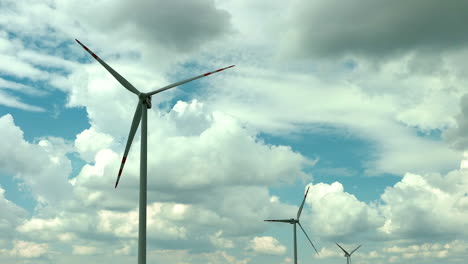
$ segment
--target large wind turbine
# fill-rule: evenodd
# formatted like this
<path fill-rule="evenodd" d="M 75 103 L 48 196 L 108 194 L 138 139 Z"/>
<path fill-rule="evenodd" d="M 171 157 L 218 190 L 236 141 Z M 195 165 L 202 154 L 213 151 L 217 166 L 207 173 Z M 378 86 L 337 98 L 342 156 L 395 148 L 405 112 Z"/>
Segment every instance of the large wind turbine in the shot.
<path fill-rule="evenodd" d="M 235 66 L 233 65 L 197 76 L 186 80 L 174 83 L 148 93 L 143 93 L 138 90 L 123 77 L 108 65 L 95 54 L 79 41 L 74 39 L 108 71 L 128 90 L 138 96 L 139 100 L 136 108 L 123 157 L 115 185 L 115 189 L 119 182 L 127 156 L 137 129 L 141 121 L 142 125 L 141 130 L 141 143 L 140 166 L 140 181 L 139 204 L 139 223 L 138 246 L 138 264 L 146 264 L 146 217 L 147 195 L 147 109 L 151 109 L 151 96 L 158 93 L 194 80 L 199 79 Z"/>
<path fill-rule="evenodd" d="M 265 220 L 263 221 L 273 222 L 277 222 L 288 223 L 293 224 L 294 228 L 293 227 L 294 239 L 294 264 L 297 264 L 297 248 L 296 229 L 296 225 L 297 223 L 302 230 L 317 254 L 319 254 L 316 248 L 315 247 L 307 234 L 300 223 L 299 220 L 305 201 L 310 187 L 308 187 L 301 205 L 297 213 L 297 219 L 291 218 L 291 219 L 271 220 Z"/>
<path fill-rule="evenodd" d="M 361 247 L 361 245 L 360 245 L 352 251 L 350 252 L 352 253 L 349 253 L 342 247 L 337 243 L 335 242 L 340 249 L 346 254 L 343 256 L 347 258 L 347 264 L 351 264 L 351 256 L 357 249 Z"/>

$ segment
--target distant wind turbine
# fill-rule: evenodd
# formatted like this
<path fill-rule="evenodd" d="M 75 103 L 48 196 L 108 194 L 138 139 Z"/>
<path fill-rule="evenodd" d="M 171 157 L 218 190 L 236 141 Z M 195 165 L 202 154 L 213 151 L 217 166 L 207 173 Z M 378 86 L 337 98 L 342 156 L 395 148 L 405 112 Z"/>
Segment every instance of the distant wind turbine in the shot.
<path fill-rule="evenodd" d="M 147 109 L 151 109 L 151 96 L 158 93 L 194 80 L 199 79 L 235 66 L 233 65 L 197 76 L 189 79 L 172 84 L 166 86 L 148 93 L 143 93 L 138 90 L 130 83 L 95 54 L 79 41 L 75 39 L 78 44 L 79 44 L 108 71 L 128 90 L 138 96 L 139 100 L 136 108 L 123 157 L 115 185 L 115 189 L 119 182 L 128 153 L 137 129 L 141 121 L 142 125 L 141 132 L 141 143 L 140 166 L 140 181 L 139 204 L 139 223 L 138 246 L 138 264 L 146 264 L 146 218 L 147 196 Z"/>
<path fill-rule="evenodd" d="M 294 264 L 297 264 L 297 248 L 296 229 L 296 225 L 297 223 L 302 230 L 317 254 L 319 254 L 309 237 L 303 228 L 299 221 L 300 216 L 307 196 L 310 186 L 309 186 L 304 196 L 304 198 L 300 207 L 297 213 L 297 219 L 291 218 L 292 219 L 272 220 L 265 220 L 263 221 L 272 222 L 277 222 L 288 223 L 293 224 L 294 228 L 293 227 L 294 241 Z"/>
<path fill-rule="evenodd" d="M 337 243 L 335 242 L 340 249 L 346 254 L 343 256 L 347 258 L 347 264 L 351 264 L 351 256 L 356 250 L 362 246 L 363 245 L 360 245 L 352 251 L 350 252 L 352 253 L 349 253 L 342 247 Z"/>

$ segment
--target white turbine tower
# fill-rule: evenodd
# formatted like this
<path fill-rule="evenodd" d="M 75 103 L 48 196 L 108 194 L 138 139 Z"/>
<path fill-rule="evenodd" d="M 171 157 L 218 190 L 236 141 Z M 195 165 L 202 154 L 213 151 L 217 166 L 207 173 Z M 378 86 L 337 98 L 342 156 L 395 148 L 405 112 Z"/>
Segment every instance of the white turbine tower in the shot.
<path fill-rule="evenodd" d="M 352 251 L 350 252 L 352 253 L 349 253 L 342 247 L 337 243 L 335 242 L 340 249 L 346 254 L 343 256 L 347 258 L 347 264 L 351 264 L 351 256 L 356 250 L 362 246 L 363 245 L 360 245 Z"/>
<path fill-rule="evenodd" d="M 235 66 L 233 65 L 197 76 L 189 79 L 172 84 L 166 86 L 148 93 L 143 93 L 138 90 L 122 76 L 114 70 L 84 45 L 76 39 L 75 40 L 90 54 L 108 71 L 128 90 L 138 96 L 139 100 L 136 108 L 123 157 L 115 185 L 115 189 L 119 182 L 126 159 L 131 145 L 137 129 L 141 121 L 142 125 L 141 130 L 141 143 L 140 166 L 140 181 L 139 204 L 139 222 L 138 245 L 138 264 L 146 264 L 146 218 L 147 196 L 147 109 L 151 109 L 151 96 L 166 90 L 194 80 L 199 79 Z"/>
<path fill-rule="evenodd" d="M 272 222 L 277 222 L 288 223 L 293 224 L 294 244 L 294 264 L 297 264 L 297 248 L 296 229 L 296 225 L 297 223 L 302 230 L 317 254 L 319 254 L 309 237 L 303 228 L 299 221 L 300 216 L 307 196 L 310 187 L 308 187 L 301 205 L 297 213 L 297 219 L 291 218 L 291 219 L 271 220 L 265 220 L 263 221 Z"/>

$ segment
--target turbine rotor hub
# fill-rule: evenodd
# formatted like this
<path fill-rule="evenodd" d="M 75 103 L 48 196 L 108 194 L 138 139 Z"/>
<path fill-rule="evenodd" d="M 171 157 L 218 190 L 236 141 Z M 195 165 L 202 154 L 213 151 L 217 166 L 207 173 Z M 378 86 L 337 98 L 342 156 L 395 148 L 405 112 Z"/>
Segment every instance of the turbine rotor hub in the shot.
<path fill-rule="evenodd" d="M 147 109 L 150 109 L 152 106 L 151 100 L 151 96 L 143 93 L 139 95 L 140 98 L 143 104 L 147 106 Z"/>

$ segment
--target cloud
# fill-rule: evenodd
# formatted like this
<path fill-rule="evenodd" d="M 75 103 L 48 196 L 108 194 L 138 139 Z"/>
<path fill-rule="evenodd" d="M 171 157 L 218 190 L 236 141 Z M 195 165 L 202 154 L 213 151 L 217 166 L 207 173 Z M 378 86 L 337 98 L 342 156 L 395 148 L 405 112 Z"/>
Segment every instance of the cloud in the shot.
<path fill-rule="evenodd" d="M 402 180 L 393 186 L 386 189 L 381 198 L 384 203 L 380 208 L 385 218 L 385 223 L 379 230 L 391 235 L 416 239 L 421 238 L 435 237 L 452 239 L 467 230 L 467 223 L 464 219 L 468 218 L 468 196 L 466 192 L 468 186 L 466 170 L 455 170 L 446 175 L 434 174 L 419 175 L 408 173 L 404 176 Z"/>
<path fill-rule="evenodd" d="M 19 240 L 18 240 L 13 241 L 13 248 L 10 250 L 1 250 L 0 248 L 0 253 L 5 253 L 8 255 L 21 257 L 26 258 L 37 258 L 47 254 L 49 250 L 49 248 L 48 244 L 44 243 L 37 243 L 26 241 Z"/>
<path fill-rule="evenodd" d="M 375 229 L 383 224 L 384 220 L 375 206 L 369 205 L 358 200 L 355 196 L 344 191 L 343 185 L 337 181 L 331 184 L 319 183 L 310 186 L 309 194 L 306 202 L 312 206 L 312 212 L 314 217 L 310 220 L 313 222 L 309 225 L 313 227 L 313 233 L 320 234 L 320 236 L 330 239 L 344 238 L 353 236 L 354 237 L 368 233 L 374 233 Z"/>
<path fill-rule="evenodd" d="M 0 105 L 4 105 L 5 106 L 24 110 L 29 111 L 38 112 L 42 112 L 46 111 L 43 108 L 25 103 L 21 101 L 21 99 L 8 93 L 4 92 L 0 89 Z"/>
<path fill-rule="evenodd" d="M 316 162 L 286 146 L 268 144 L 259 139 L 260 132 L 286 136 L 322 123 L 333 128 L 335 135 L 354 137 L 369 143 L 369 158 L 362 163 L 369 174 L 393 173 L 404 176 L 398 184 L 388 188 L 380 201 L 364 203 L 338 183 L 322 184 L 314 182 L 315 193 L 304 210 L 302 223 L 315 231 L 313 236 L 328 243 L 333 238 L 378 240 L 357 254 L 369 263 L 404 262 L 399 253 L 385 252 L 371 247 L 401 248 L 418 244 L 419 250 L 401 249 L 406 253 L 423 252 L 424 240 L 436 240 L 442 253 L 446 244 L 464 254 L 463 242 L 453 242 L 454 226 L 465 224 L 459 219 L 465 219 L 464 172 L 452 172 L 447 176 L 434 177 L 425 172 L 451 170 L 459 161 L 458 152 L 450 150 L 444 142 L 417 135 L 450 128 L 458 123 L 454 117 L 460 110 L 456 103 L 466 87 L 466 52 L 458 49 L 466 40 L 449 30 L 447 39 L 420 42 L 421 32 L 405 40 L 393 39 L 382 44 L 379 32 L 355 32 L 356 27 L 343 27 L 354 14 L 364 27 L 374 26 L 379 30 L 396 29 L 399 38 L 407 22 L 397 19 L 381 23 L 388 11 L 372 5 L 365 6 L 384 16 L 361 16 L 362 12 L 371 13 L 359 3 L 352 6 L 345 5 L 350 13 L 338 10 L 340 17 L 328 15 L 338 2 L 297 3 L 303 11 L 281 1 L 258 2 L 222 1 L 155 3 L 109 1 L 72 3 L 65 1 L 4 1 L 5 8 L 0 11 L 0 23 L 7 32 L 0 32 L 0 50 L 11 67 L 0 67 L 1 74 L 38 81 L 48 88 L 66 91 L 68 107 L 84 106 L 92 127 L 77 135 L 74 144 L 50 137 L 27 143 L 10 115 L 0 117 L 0 126 L 9 155 L 0 156 L 1 171 L 16 175 L 30 187 L 37 199 L 66 201 L 62 203 L 39 207 L 27 221 L 12 208 L 3 223 L 21 240 L 46 245 L 61 253 L 49 256 L 51 262 L 81 263 L 130 262 L 136 253 L 136 223 L 138 195 L 139 134 L 135 139 L 119 189 L 113 187 L 137 99 L 132 97 L 98 64 L 72 40 L 79 37 L 137 87 L 145 91 L 162 86 L 190 71 L 202 71 L 200 65 L 240 62 L 233 72 L 200 81 L 200 94 L 190 93 L 188 97 L 204 97 L 203 102 L 189 99 L 172 107 L 172 100 L 186 89 L 176 89 L 153 98 L 154 108 L 150 110 L 149 163 L 149 254 L 153 259 L 183 263 L 247 263 L 251 260 L 237 250 L 247 248 L 255 238 L 263 238 L 268 227 L 261 219 L 294 215 L 298 210 L 270 193 L 268 189 L 310 178 L 305 171 Z M 76 150 L 86 163 L 76 178 L 68 180 L 70 165 L 65 154 Z M 423 17 L 426 25 L 435 25 L 450 16 L 435 18 L 410 8 L 406 11 Z M 316 20 L 334 22 L 322 24 L 321 28 L 337 26 L 336 31 L 328 30 L 324 36 L 309 27 Z M 463 150 L 463 124 L 460 120 L 453 142 Z M 411 221 L 419 212 L 427 218 L 420 225 L 403 218 L 406 213 Z M 24 87 L 8 81 L 6 92 L 14 94 Z M 429 209 L 426 200 L 453 219 L 448 220 Z M 326 62 L 308 58 L 331 58 L 336 54 L 346 58 Z M 352 34 L 339 44 L 333 45 L 349 28 Z M 315 8 L 304 24 L 302 14 L 310 11 L 309 7 Z M 289 53 L 291 47 L 297 48 L 301 58 Z M 382 55 L 387 58 L 376 65 L 374 60 Z M 457 262 L 449 254 L 441 260 Z M 428 10 L 434 10 L 434 1 L 427 4 Z M 201 16 L 187 15 L 195 9 Z M 161 110 L 160 102 L 169 105 Z M 2 249 L 8 243 L 0 240 Z M 182 34 L 187 29 L 195 34 Z M 267 256 L 257 255 L 253 261 Z"/>
<path fill-rule="evenodd" d="M 210 240 L 213 245 L 218 248 L 233 248 L 234 246 L 234 245 L 233 241 L 226 239 L 222 237 L 223 232 L 224 231 L 220 230 L 213 235 L 209 237 Z"/>
<path fill-rule="evenodd" d="M 460 48 L 468 42 L 468 38 L 463 34 L 464 30 L 462 25 L 468 22 L 463 10 L 468 7 L 465 3 L 448 3 L 435 0 L 403 1 L 394 1 L 383 4 L 378 4 L 370 0 L 356 2 L 328 1 L 296 1 L 292 9 L 290 19 L 292 24 L 284 38 L 291 39 L 287 43 L 291 49 L 295 48 L 298 54 L 319 57 L 337 57 L 342 55 L 353 54 L 377 57 L 381 56 L 386 57 L 396 53 L 400 53 L 415 50 L 435 52 L 440 52 Z"/>
<path fill-rule="evenodd" d="M 268 236 L 263 236 L 265 237 L 254 237 L 250 242 L 249 250 L 250 249 L 251 249 L 255 252 L 260 254 L 277 255 L 284 255 L 286 252 L 286 247 L 281 244 L 278 240 L 272 237 Z"/>
<path fill-rule="evenodd" d="M 98 251 L 98 249 L 94 247 L 90 246 L 84 246 L 76 245 L 78 246 L 73 246 L 73 250 L 72 253 L 76 255 L 93 255 L 97 253 Z"/>
<path fill-rule="evenodd" d="M 75 142 L 75 147 L 77 151 L 82 159 L 89 162 L 94 160 L 95 156 L 100 150 L 105 149 L 109 147 L 113 141 L 113 139 L 110 135 L 96 131 L 94 127 L 85 130 L 78 134 L 77 134 Z"/>
<path fill-rule="evenodd" d="M 290 212 L 292 207 L 279 202 L 270 203 L 271 196 L 266 185 L 274 185 L 280 182 L 287 183 L 308 177 L 302 169 L 315 163 L 284 146 L 269 145 L 256 138 L 255 131 L 250 131 L 234 118 L 208 108 L 196 100 L 190 102 L 179 101 L 170 112 L 159 116 L 150 115 L 149 152 L 149 170 L 158 173 L 150 173 L 148 188 L 148 242 L 151 249 L 155 243 L 159 248 L 176 249 L 190 249 L 195 252 L 206 252 L 216 248 L 231 249 L 235 245 L 245 245 L 245 238 L 253 234 L 259 234 L 267 227 L 257 219 Z M 130 153 L 121 183 L 117 189 L 113 189 L 120 156 L 110 148 L 99 149 L 94 147 L 102 141 L 104 146 L 113 148 L 112 134 L 105 136 L 93 127 L 80 133 L 74 145 L 88 160 L 78 175 L 69 181 L 73 187 L 72 198 L 50 213 L 34 216 L 16 229 L 24 236 L 39 238 L 45 241 L 58 241 L 73 246 L 82 241 L 94 241 L 91 246 L 100 248 L 101 244 L 111 238 L 119 242 L 108 251 L 126 255 L 136 246 L 128 244 L 138 236 L 138 161 L 139 141 L 137 137 Z M 198 120 L 192 124 L 186 120 Z"/>
<path fill-rule="evenodd" d="M 360 201 L 353 195 L 344 191 L 342 183 L 336 182 L 331 184 L 319 183 L 310 185 L 310 190 L 306 202 L 311 205 L 313 218 L 306 213 L 303 217 L 312 229 L 315 235 L 327 241 L 348 241 L 351 236 L 355 240 L 365 240 L 394 241 L 398 239 L 404 239 L 408 241 L 424 241 L 430 239 L 443 242 L 455 240 L 467 230 L 467 222 L 463 220 L 468 218 L 467 169 L 449 171 L 445 176 L 437 173 L 431 173 L 420 175 L 408 173 L 398 182 L 394 186 L 388 187 L 378 200 L 366 203 Z"/>
<path fill-rule="evenodd" d="M 466 136 L 466 132 L 468 128 L 468 94 L 466 94 L 461 97 L 460 102 L 460 112 L 456 118 L 456 126 L 452 127 L 444 132 L 443 136 L 445 140 L 455 148 L 462 150 L 466 150 L 468 147 L 468 137 Z"/>
<path fill-rule="evenodd" d="M 4 239 L 11 239 L 14 235 L 13 231 L 26 217 L 27 214 L 25 210 L 14 203 L 6 199 L 5 194 L 5 190 L 0 185 L 0 210 L 2 213 L 0 217 L 0 231 L 2 234 L 2 238 L 0 238 L 0 241 Z"/>
<path fill-rule="evenodd" d="M 43 95 L 45 91 L 42 91 L 32 86 L 23 84 L 22 83 L 10 81 L 2 78 L 0 78 L 0 89 L 6 89 L 32 95 Z"/>
<path fill-rule="evenodd" d="M 413 77 L 405 70 L 401 70 L 402 78 L 398 66 L 402 62 L 395 62 L 395 65 L 386 64 L 379 72 L 367 65 L 358 70 L 329 79 L 315 72 L 295 73 L 279 69 L 239 68 L 236 74 L 229 75 L 223 80 L 215 80 L 204 94 L 208 99 L 208 104 L 245 122 L 249 125 L 265 133 L 286 136 L 303 131 L 307 132 L 310 127 L 322 125 L 334 127 L 333 131 L 341 135 L 350 136 L 369 143 L 368 153 L 361 164 L 370 175 L 386 173 L 403 174 L 409 171 L 420 173 L 435 171 L 447 171 L 454 168 L 459 161 L 461 154 L 450 148 L 441 140 L 434 140 L 417 135 L 435 129 L 444 129 L 454 124 L 453 116 L 459 111 L 451 102 L 461 94 L 462 81 L 454 83 L 458 88 L 451 91 L 441 80 L 435 81 L 431 76 Z M 431 114 L 407 114 L 424 112 L 430 100 Z M 420 158 L 420 153 L 429 153 L 424 160 Z M 418 98 L 430 98 L 427 102 Z M 360 74 L 367 74 L 372 77 L 365 76 Z"/>
<path fill-rule="evenodd" d="M 173 52 L 189 52 L 193 50 L 197 50 L 206 43 L 218 39 L 231 31 L 230 16 L 228 12 L 217 7 L 214 0 L 200 0 L 187 2 L 183 1 L 154 1 L 150 2 L 138 0 L 130 4 L 125 1 L 102 1 L 98 3 L 91 1 L 79 4 L 59 1 L 57 7 L 62 11 L 69 13 L 73 19 L 77 19 L 83 26 L 108 34 L 117 34 L 122 37 L 134 39 L 139 39 L 148 46 L 155 44 Z M 106 17 L 99 16 L 100 10 L 106 10 Z M 83 8 L 83 4 L 89 8 Z"/>
<path fill-rule="evenodd" d="M 427 261 L 444 259 L 444 261 L 452 261 L 463 257 L 466 252 L 468 248 L 466 241 L 456 240 L 446 243 L 426 243 L 412 244 L 405 246 L 390 246 L 381 250 L 383 254 L 396 260 L 400 260 L 400 263 L 407 262 L 408 260 L 421 259 Z"/>
<path fill-rule="evenodd" d="M 22 180 L 31 191 L 35 198 L 39 201 L 45 203 L 58 203 L 67 197 L 70 197 L 71 187 L 67 180 L 67 176 L 71 171 L 71 165 L 69 160 L 65 155 L 70 149 L 62 139 L 55 138 L 41 139 L 37 144 L 28 142 L 23 139 L 23 133 L 20 128 L 15 125 L 12 116 L 8 114 L 0 117 L 0 127 L 2 130 L 2 136 L 0 140 L 3 150 L 0 155 L 0 167 L 2 172 L 14 174 L 14 176 Z M 50 186 L 56 187 L 50 190 Z"/>

